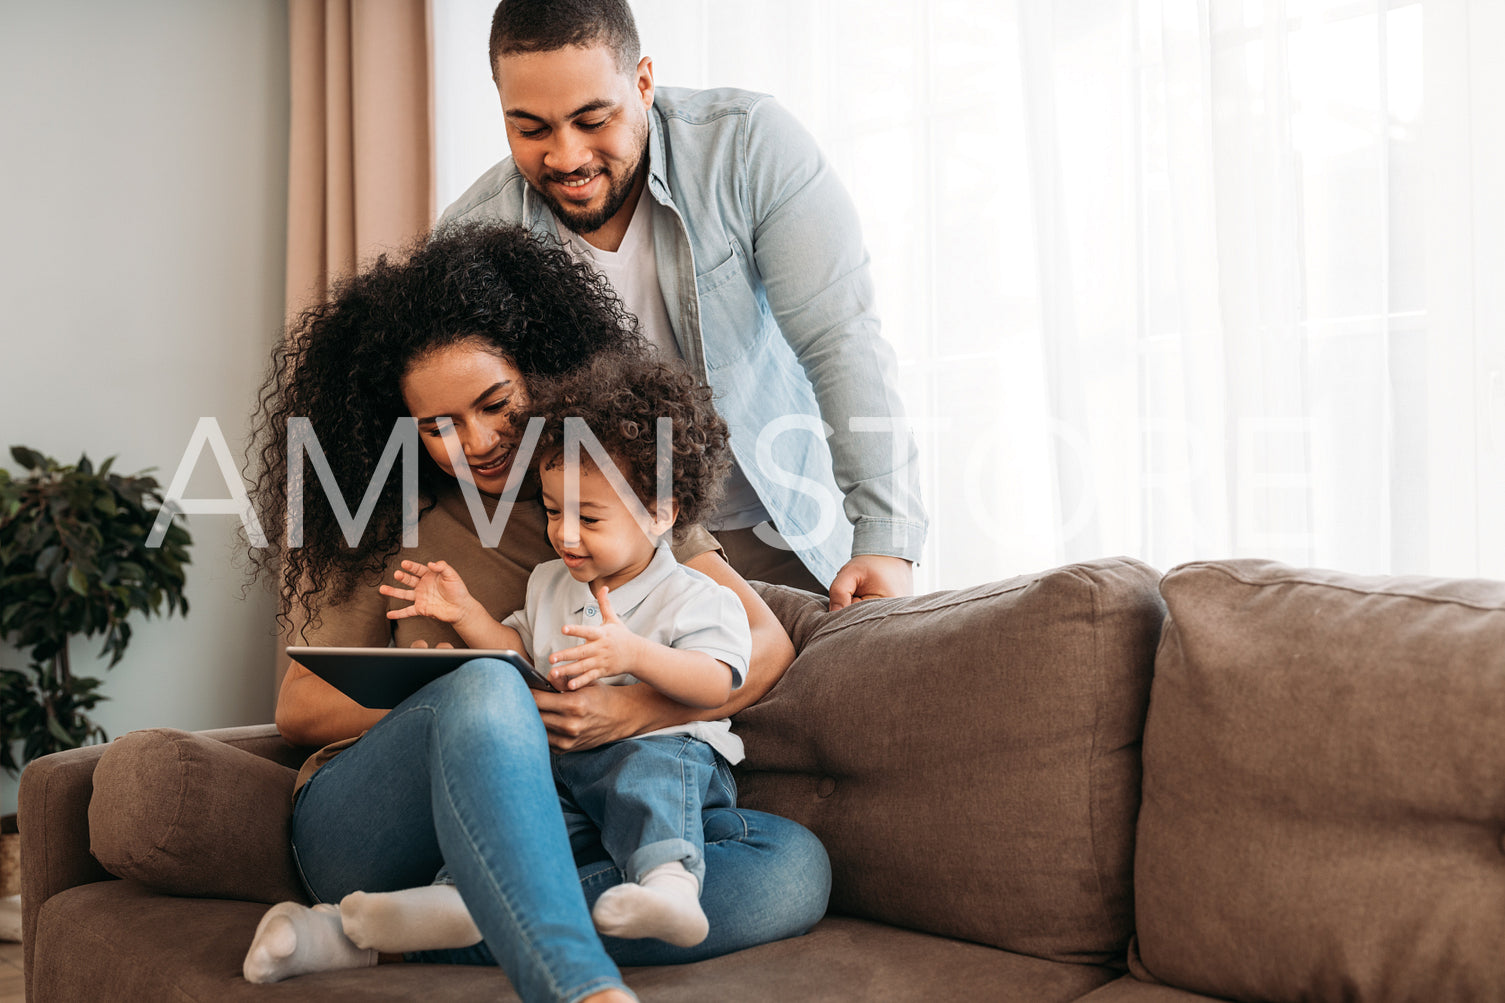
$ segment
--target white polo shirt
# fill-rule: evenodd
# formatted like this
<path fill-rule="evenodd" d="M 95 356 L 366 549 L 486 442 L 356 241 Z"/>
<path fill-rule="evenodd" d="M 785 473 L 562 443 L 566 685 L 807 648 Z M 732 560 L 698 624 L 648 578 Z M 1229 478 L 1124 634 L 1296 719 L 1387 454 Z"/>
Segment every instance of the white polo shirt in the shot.
<path fill-rule="evenodd" d="M 668 210 L 658 206 L 656 200 L 645 191 L 640 197 L 617 251 L 611 252 L 593 246 L 555 219 L 556 232 L 574 258 L 590 265 L 605 276 L 628 312 L 637 317 L 643 334 L 663 359 L 685 359 L 673 329 L 659 280 L 659 273 L 654 248 L 654 230 Z M 712 531 L 751 528 L 771 518 L 734 456 L 733 463 L 723 485 L 722 501 L 705 525 Z"/>
<path fill-rule="evenodd" d="M 699 572 L 679 564 L 667 544 L 659 544 L 648 567 L 635 578 L 610 592 L 607 598 L 616 616 L 635 634 L 665 646 L 706 653 L 731 667 L 734 688 L 742 686 L 751 652 L 751 635 L 746 613 L 736 594 Z M 507 618 L 503 624 L 518 631 L 530 658 L 545 672 L 549 655 L 583 643 L 583 639 L 560 633 L 565 624 L 602 625 L 602 616 L 588 585 L 573 578 L 561 559 L 538 565 L 528 580 L 524 607 Z M 644 735 L 689 734 L 713 746 L 730 764 L 740 762 L 744 755 L 742 741 L 731 732 L 729 719 L 709 722 L 694 722 L 649 732 Z M 604 684 L 623 685 L 639 682 L 630 674 L 599 679 Z"/>

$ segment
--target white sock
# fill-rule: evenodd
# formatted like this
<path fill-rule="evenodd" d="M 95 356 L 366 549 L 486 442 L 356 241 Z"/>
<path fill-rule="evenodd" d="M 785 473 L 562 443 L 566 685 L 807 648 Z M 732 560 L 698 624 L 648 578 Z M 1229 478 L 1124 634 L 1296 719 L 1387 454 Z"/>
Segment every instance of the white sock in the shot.
<path fill-rule="evenodd" d="M 684 948 L 703 942 L 708 934 L 708 921 L 699 903 L 700 882 L 680 862 L 675 861 L 654 868 L 641 877 L 641 883 L 624 883 L 607 890 L 598 899 L 592 911 L 595 928 L 603 934 L 628 939 L 653 937 Z"/>
<path fill-rule="evenodd" d="M 243 977 L 251 983 L 273 983 L 296 975 L 339 969 L 368 967 L 377 964 L 377 951 L 359 949 L 342 932 L 338 908 L 329 904 L 320 904 L 310 908 L 294 902 L 283 902 L 271 907 L 259 923 L 243 965 Z"/>
<path fill-rule="evenodd" d="M 482 936 L 454 885 L 438 884 L 385 893 L 352 892 L 341 901 L 339 911 L 345 935 L 357 946 L 393 953 L 468 947 L 481 941 Z"/>

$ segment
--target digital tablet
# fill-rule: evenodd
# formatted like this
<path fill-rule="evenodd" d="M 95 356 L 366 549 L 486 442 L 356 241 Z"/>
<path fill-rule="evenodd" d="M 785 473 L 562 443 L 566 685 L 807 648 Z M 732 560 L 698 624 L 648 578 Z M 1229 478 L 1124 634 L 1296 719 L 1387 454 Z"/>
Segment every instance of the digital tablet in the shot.
<path fill-rule="evenodd" d="M 499 649 L 289 646 L 285 649 L 289 657 L 330 683 L 363 706 L 372 709 L 391 709 L 431 681 L 476 658 L 495 658 L 511 663 L 532 688 L 557 692 L 556 688 L 517 651 Z"/>

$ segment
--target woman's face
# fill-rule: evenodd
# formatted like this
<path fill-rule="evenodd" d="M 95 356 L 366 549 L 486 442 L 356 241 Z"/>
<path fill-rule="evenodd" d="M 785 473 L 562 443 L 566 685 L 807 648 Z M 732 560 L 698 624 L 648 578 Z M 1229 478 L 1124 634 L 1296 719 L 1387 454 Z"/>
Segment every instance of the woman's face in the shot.
<path fill-rule="evenodd" d="M 445 472 L 458 479 L 470 479 L 484 492 L 501 495 L 516 454 L 517 437 L 508 416 L 527 402 L 520 373 L 510 361 L 487 350 L 480 341 L 466 341 L 420 356 L 400 380 L 400 390 L 410 414 L 417 419 L 419 435 L 430 457 Z M 458 466 L 451 456 L 452 445 L 463 456 L 463 464 Z"/>

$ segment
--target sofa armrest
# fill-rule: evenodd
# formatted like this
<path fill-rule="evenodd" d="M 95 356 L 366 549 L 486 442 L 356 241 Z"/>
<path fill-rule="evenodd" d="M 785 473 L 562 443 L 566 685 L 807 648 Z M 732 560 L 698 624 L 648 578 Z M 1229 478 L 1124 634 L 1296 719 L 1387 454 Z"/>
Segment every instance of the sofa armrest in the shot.
<path fill-rule="evenodd" d="M 194 733 L 160 728 L 135 731 L 113 742 L 98 762 L 88 814 L 91 853 L 110 873 L 171 895 L 236 899 L 270 903 L 306 897 L 291 851 L 291 812 L 297 765 L 307 753 L 255 728 Z"/>
<path fill-rule="evenodd" d="M 19 784 L 18 811 L 22 850 L 22 927 L 24 964 L 30 971 L 38 912 L 46 900 L 71 887 L 114 878 L 91 853 L 90 804 L 94 794 L 95 771 L 103 757 L 113 748 L 113 743 L 79 748 L 41 757 L 26 765 Z M 294 769 L 307 751 L 294 748 L 282 739 L 272 724 L 205 731 L 199 735 Z"/>
<path fill-rule="evenodd" d="M 18 821 L 21 836 L 22 880 L 22 937 L 25 970 L 31 970 L 37 916 L 41 905 L 50 897 L 75 886 L 112 878 L 89 853 L 88 811 L 93 774 L 106 746 L 88 746 L 41 757 L 27 764 L 20 779 L 18 799 Z"/>

